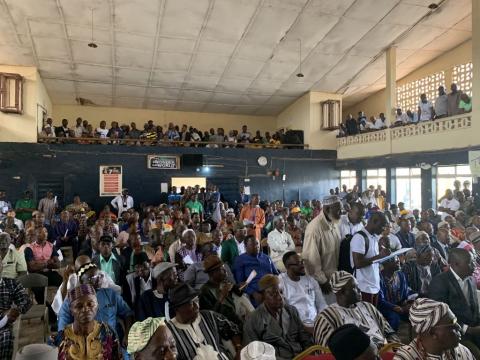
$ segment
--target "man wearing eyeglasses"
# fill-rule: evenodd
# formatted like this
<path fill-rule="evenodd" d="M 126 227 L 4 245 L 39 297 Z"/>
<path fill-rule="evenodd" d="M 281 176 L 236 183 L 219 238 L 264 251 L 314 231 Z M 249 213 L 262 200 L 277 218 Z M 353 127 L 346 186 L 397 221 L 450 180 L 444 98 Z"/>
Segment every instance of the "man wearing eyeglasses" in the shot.
<path fill-rule="evenodd" d="M 317 281 L 312 276 L 306 275 L 303 259 L 294 251 L 289 251 L 283 255 L 283 262 L 287 272 L 279 274 L 279 286 L 283 293 L 284 298 L 287 303 L 296 308 L 305 327 L 313 332 L 314 321 L 316 317 L 327 305 Z"/>
<path fill-rule="evenodd" d="M 480 357 L 480 312 L 476 286 L 472 277 L 476 264 L 473 254 L 464 249 L 455 248 L 450 250 L 448 258 L 449 266 L 449 270 L 434 277 L 431 282 L 428 291 L 428 297 L 432 299 L 446 303 L 458 319 L 462 329 L 463 342 L 470 349 L 479 352 L 474 355 Z"/>
<path fill-rule="evenodd" d="M 447 304 L 426 298 L 418 298 L 413 304 L 410 310 L 409 318 L 413 328 L 417 336 L 409 345 L 401 347 L 395 355 L 394 360 L 440 359 L 472 360 L 476 358 L 472 354 L 469 349 L 459 343 L 462 335 L 461 328 L 455 316 L 452 312 Z"/>

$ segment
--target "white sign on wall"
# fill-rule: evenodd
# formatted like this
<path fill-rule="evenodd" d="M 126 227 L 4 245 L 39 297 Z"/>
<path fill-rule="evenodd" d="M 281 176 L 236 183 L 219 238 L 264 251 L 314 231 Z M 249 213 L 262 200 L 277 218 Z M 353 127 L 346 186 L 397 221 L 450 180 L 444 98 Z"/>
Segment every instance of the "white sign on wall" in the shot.
<path fill-rule="evenodd" d="M 480 177 L 480 151 L 469 151 L 469 163 L 471 172 L 473 177 Z"/>

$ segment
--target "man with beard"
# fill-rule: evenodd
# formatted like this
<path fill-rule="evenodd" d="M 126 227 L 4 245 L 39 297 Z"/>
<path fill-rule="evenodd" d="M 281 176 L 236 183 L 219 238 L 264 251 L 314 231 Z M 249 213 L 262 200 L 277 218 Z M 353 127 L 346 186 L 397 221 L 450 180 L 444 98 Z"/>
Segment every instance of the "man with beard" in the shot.
<path fill-rule="evenodd" d="M 304 260 L 307 274 L 313 276 L 319 283 L 324 294 L 329 294 L 331 290 L 329 282 L 331 274 L 337 272 L 341 239 L 339 229 L 337 225 L 341 216 L 341 203 L 339 197 L 335 195 L 330 195 L 323 198 L 323 209 L 321 213 L 311 221 L 307 227 L 305 234 L 302 256 Z M 326 298 L 327 303 L 331 303 L 331 299 Z"/>

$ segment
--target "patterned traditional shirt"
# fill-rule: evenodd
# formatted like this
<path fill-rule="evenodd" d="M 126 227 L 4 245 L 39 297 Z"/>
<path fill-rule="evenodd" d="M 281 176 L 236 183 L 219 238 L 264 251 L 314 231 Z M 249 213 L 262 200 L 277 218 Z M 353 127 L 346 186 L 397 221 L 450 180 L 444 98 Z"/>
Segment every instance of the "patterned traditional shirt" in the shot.
<path fill-rule="evenodd" d="M 382 315 L 372 304 L 365 302 L 358 302 L 349 308 L 343 307 L 337 304 L 333 304 L 329 306 L 320 313 L 315 321 L 314 332 L 315 343 L 323 346 L 327 346 L 327 342 L 333 332 L 339 327 L 346 324 L 355 324 L 371 338 L 372 342 L 380 348 L 388 342 L 398 342 L 398 338 L 395 335 L 394 331 Z"/>
<path fill-rule="evenodd" d="M 416 339 L 408 345 L 401 347 L 396 353 L 393 359 L 396 360 L 416 360 L 420 359 L 425 360 L 453 360 L 451 359 L 460 360 L 473 360 L 475 359 L 471 352 L 464 346 L 460 344 L 455 348 L 451 350 L 445 352 L 441 355 L 435 355 L 426 353 Z"/>

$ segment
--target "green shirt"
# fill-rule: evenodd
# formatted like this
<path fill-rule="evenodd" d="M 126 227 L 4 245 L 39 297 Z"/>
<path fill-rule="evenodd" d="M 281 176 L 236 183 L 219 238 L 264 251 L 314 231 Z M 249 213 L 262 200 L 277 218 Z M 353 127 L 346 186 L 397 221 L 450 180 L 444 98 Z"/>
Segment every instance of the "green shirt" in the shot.
<path fill-rule="evenodd" d="M 307 217 L 308 218 L 310 218 L 312 216 L 313 212 L 313 208 L 309 207 L 302 207 L 301 209 L 301 213 Z"/>
<path fill-rule="evenodd" d="M 221 254 L 221 260 L 232 268 L 233 268 L 233 264 L 235 259 L 239 254 L 238 247 L 235 238 L 232 237 L 231 239 L 223 241 L 222 243 Z"/>
<path fill-rule="evenodd" d="M 463 109 L 466 112 L 470 112 L 472 108 L 472 101 L 471 101 L 468 103 L 467 103 L 462 100 L 460 100 L 459 105 L 459 109 Z"/>
<path fill-rule="evenodd" d="M 32 209 L 36 209 L 36 202 L 32 199 L 21 199 L 16 202 L 15 209 L 25 208 Z M 32 212 L 30 211 L 16 211 L 16 217 L 24 222 L 31 219 L 32 217 Z"/>
<path fill-rule="evenodd" d="M 185 206 L 190 210 L 191 214 L 197 213 L 199 214 L 203 213 L 203 205 L 198 201 L 193 202 L 191 200 L 187 202 Z"/>
<path fill-rule="evenodd" d="M 109 275 L 116 284 L 116 275 L 113 270 L 113 261 L 115 257 L 112 253 L 108 261 L 107 262 L 101 254 L 100 257 L 100 269 Z"/>

